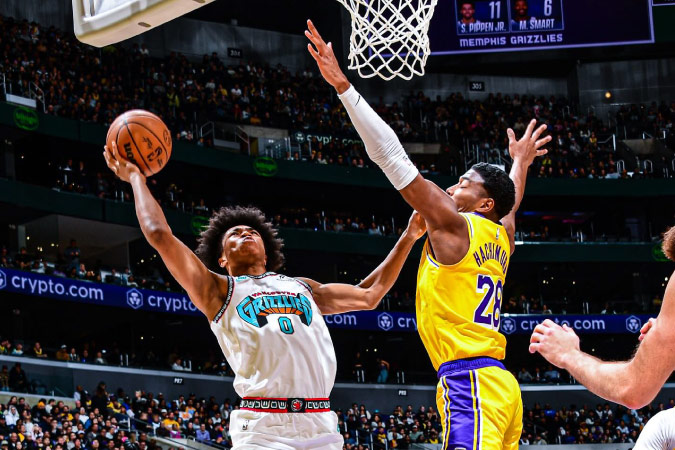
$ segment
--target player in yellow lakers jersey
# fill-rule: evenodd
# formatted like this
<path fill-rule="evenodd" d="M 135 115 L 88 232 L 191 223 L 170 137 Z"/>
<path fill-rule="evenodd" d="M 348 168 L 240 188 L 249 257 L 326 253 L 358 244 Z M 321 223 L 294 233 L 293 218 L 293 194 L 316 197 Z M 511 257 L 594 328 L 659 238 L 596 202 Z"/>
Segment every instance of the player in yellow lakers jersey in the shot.
<path fill-rule="evenodd" d="M 522 139 L 516 140 L 513 130 L 508 130 L 510 152 L 513 162 L 510 174 L 489 164 L 477 164 L 461 177 L 459 182 L 445 191 L 422 177 L 408 158 L 396 135 L 357 92 L 340 69 L 330 44 L 325 43 L 312 23 L 308 20 L 308 48 L 326 81 L 335 88 L 366 147 L 369 156 L 381 169 L 406 200 L 422 217 L 426 223 L 428 237 L 420 265 L 417 286 L 417 320 L 420 335 L 438 375 L 437 403 L 444 422 L 443 449 L 490 450 L 517 448 L 522 426 L 522 405 L 518 383 L 499 361 L 505 357 L 505 337 L 499 333 L 500 311 L 505 278 L 514 244 L 515 215 L 523 196 L 527 169 L 536 156 L 546 154 L 540 148 L 550 141 L 550 136 L 539 138 L 546 128 L 544 124 L 535 131 L 535 120 L 530 123 Z"/>

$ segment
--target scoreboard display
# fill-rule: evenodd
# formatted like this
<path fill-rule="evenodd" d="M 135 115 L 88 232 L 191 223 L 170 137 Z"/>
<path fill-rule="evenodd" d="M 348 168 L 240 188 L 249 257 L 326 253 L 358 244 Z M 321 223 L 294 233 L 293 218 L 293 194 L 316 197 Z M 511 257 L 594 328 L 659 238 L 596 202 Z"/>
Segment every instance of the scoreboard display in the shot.
<path fill-rule="evenodd" d="M 654 39 L 652 16 L 652 5 L 660 4 L 660 0 L 483 0 L 472 1 L 451 0 L 439 0 L 431 22 L 429 33 L 432 55 L 484 52 L 494 52 L 653 43 Z"/>

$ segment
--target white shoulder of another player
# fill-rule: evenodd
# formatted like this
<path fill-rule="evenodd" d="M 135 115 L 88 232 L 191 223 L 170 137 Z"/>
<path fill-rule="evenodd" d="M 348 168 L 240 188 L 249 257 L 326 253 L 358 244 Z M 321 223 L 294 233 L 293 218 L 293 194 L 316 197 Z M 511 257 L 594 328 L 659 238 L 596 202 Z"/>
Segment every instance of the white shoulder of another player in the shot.
<path fill-rule="evenodd" d="M 669 450 L 675 448 L 675 407 L 658 413 L 649 420 L 642 431 L 634 447 L 634 450 Z"/>

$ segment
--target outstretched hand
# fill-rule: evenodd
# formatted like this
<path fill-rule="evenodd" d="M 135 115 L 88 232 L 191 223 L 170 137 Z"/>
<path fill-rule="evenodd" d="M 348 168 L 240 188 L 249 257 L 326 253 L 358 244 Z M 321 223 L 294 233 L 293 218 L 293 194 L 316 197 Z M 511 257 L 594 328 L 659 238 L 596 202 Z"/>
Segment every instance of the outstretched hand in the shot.
<path fill-rule="evenodd" d="M 527 166 L 531 165 L 535 158 L 547 154 L 548 150 L 540 148 L 552 140 L 552 137 L 549 135 L 539 139 L 540 135 L 546 130 L 547 125 L 543 124 L 534 130 L 536 123 L 536 119 L 532 119 L 527 128 L 524 135 L 517 141 L 515 133 L 510 127 L 507 131 L 509 141 L 509 154 L 514 162 L 518 159 L 527 164 Z"/>
<path fill-rule="evenodd" d="M 326 81 L 338 91 L 338 94 L 342 94 L 350 87 L 350 83 L 340 68 L 333 52 L 331 43 L 326 44 L 311 20 L 307 21 L 308 30 L 304 33 L 311 42 L 308 46 L 308 50 L 310 54 L 315 60 L 322 75 Z"/>
<path fill-rule="evenodd" d="M 560 326 L 548 318 L 535 327 L 530 339 L 529 353 L 539 353 L 552 364 L 561 368 L 565 368 L 566 363 L 575 353 L 580 352 L 580 345 L 579 338 L 576 334 L 573 329 L 566 325 Z"/>
<path fill-rule="evenodd" d="M 145 177 L 137 166 L 118 156 L 118 150 L 115 142 L 113 140 L 111 149 L 104 145 L 103 155 L 109 168 L 117 177 L 126 182 L 130 182 L 131 177 L 135 174 L 141 177 L 143 181 L 145 181 Z"/>
<path fill-rule="evenodd" d="M 410 236 L 417 240 L 425 234 L 427 230 L 426 223 L 422 217 L 417 211 L 413 211 L 413 212 L 409 220 L 409 223 L 406 232 Z"/>

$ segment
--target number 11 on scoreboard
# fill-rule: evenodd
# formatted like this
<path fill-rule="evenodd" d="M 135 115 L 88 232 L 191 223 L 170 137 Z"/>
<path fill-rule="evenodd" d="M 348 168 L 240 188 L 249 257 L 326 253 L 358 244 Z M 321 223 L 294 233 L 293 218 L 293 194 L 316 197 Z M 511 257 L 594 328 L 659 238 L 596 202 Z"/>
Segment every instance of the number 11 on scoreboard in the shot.
<path fill-rule="evenodd" d="M 458 35 L 477 34 L 507 33 L 509 31 L 508 26 L 508 6 L 506 0 L 470 1 L 456 0 L 456 8 L 457 30 Z"/>

